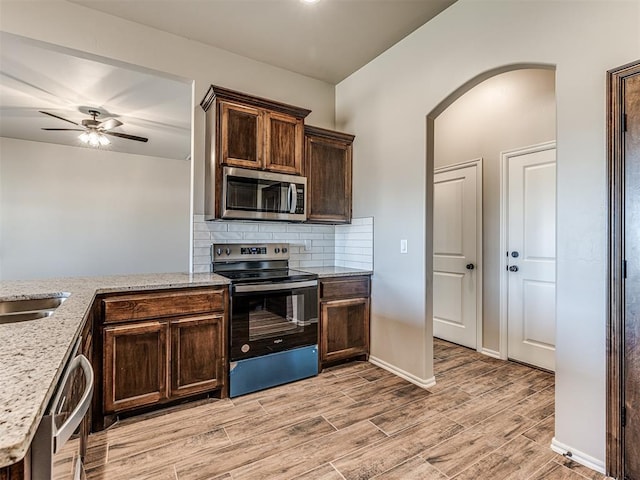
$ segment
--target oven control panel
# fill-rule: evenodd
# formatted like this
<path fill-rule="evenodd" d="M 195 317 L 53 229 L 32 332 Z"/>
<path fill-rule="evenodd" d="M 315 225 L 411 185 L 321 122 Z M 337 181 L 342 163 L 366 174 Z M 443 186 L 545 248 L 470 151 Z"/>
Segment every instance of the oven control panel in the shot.
<path fill-rule="evenodd" d="M 289 260 L 289 244 L 277 243 L 271 244 L 212 244 L 212 254 L 213 262 L 222 261 L 226 262 L 240 260 Z"/>

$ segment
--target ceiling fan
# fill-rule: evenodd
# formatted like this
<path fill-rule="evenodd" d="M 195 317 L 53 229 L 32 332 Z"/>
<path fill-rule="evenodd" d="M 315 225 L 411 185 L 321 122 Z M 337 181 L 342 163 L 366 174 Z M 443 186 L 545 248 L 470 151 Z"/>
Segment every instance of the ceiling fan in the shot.
<path fill-rule="evenodd" d="M 49 112 L 39 111 L 41 113 L 75 125 L 82 128 L 42 128 L 42 130 L 53 131 L 77 131 L 84 132 L 78 137 L 81 141 L 95 147 L 108 145 L 110 142 L 106 135 L 142 142 L 147 142 L 148 138 L 110 131 L 124 124 L 113 118 L 109 118 L 103 121 L 96 120 L 101 114 L 100 110 L 88 109 L 86 112 L 93 118 L 82 120 L 81 124 Z"/>

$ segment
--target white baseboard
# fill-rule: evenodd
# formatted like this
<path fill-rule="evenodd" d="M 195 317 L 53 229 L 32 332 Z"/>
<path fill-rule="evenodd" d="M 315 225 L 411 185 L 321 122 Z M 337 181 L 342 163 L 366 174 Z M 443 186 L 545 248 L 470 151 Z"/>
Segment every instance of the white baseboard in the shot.
<path fill-rule="evenodd" d="M 500 352 L 485 348 L 482 348 L 480 352 L 481 353 L 490 357 L 498 359 L 502 359 Z"/>
<path fill-rule="evenodd" d="M 436 384 L 435 377 L 433 377 L 426 379 L 422 379 L 410 373 L 396 367 L 380 359 L 370 355 L 369 358 L 369 362 L 386 370 L 418 386 L 422 388 L 428 388 L 433 386 Z"/>
<path fill-rule="evenodd" d="M 603 461 L 595 458 L 560 442 L 554 437 L 551 443 L 551 449 L 557 453 L 566 456 L 573 461 L 605 475 L 605 465 Z M 571 456 L 565 455 L 570 451 Z"/>

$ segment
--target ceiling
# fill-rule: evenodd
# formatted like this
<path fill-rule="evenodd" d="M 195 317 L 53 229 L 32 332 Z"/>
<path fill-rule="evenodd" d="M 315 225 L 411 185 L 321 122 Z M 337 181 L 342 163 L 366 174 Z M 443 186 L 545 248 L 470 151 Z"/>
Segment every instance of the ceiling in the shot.
<path fill-rule="evenodd" d="M 250 58 L 334 84 L 348 76 L 452 4 L 456 0 L 322 0 L 314 4 L 306 4 L 298 0 L 69 0 L 74 3 L 208 44 Z M 189 81 L 80 52 L 0 32 L 0 136 L 42 142 L 91 148 L 80 142 L 78 131 L 46 131 L 41 128 L 76 128 L 73 124 L 39 113 L 43 110 L 81 124 L 89 108 L 105 112 L 98 120 L 112 117 L 124 123 L 112 131 L 149 138 L 145 143 L 110 136 L 111 144 L 100 149 L 183 160 L 190 155 L 192 88 Z"/>
<path fill-rule="evenodd" d="M 180 79 L 172 78 L 131 66 L 108 63 L 103 59 L 41 43 L 0 32 L 0 136 L 19 139 L 90 148 L 78 141 L 78 131 L 45 131 L 41 128 L 78 128 L 71 124 L 40 113 L 43 110 L 78 123 L 90 117 L 85 112 L 91 107 L 106 113 L 97 120 L 113 117 L 124 124 L 112 131 L 148 138 L 149 142 L 145 143 L 109 136 L 111 144 L 100 149 L 174 159 L 186 159 L 190 156 L 191 136 L 191 83 Z"/>
<path fill-rule="evenodd" d="M 210 45 L 256 60 L 334 84 L 338 83 L 451 5 L 456 0 L 321 0 L 317 3 L 307 4 L 297 0 L 69 0 L 74 3 Z"/>

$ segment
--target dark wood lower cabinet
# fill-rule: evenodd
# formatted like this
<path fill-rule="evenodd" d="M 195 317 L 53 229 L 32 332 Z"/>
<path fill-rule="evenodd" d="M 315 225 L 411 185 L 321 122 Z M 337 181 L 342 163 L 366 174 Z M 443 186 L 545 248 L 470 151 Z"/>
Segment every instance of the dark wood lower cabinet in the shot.
<path fill-rule="evenodd" d="M 370 276 L 363 276 L 324 278 L 319 281 L 320 306 L 320 358 L 321 368 L 334 363 L 359 357 L 367 359 L 369 352 L 370 311 Z"/>
<path fill-rule="evenodd" d="M 167 384 L 167 345 L 169 322 L 151 321 L 147 322 L 104 327 L 104 411 L 108 413 L 154 404 L 168 397 Z"/>
<path fill-rule="evenodd" d="M 93 428 L 99 430 L 111 424 L 120 413 L 133 414 L 139 409 L 147 409 L 191 396 L 216 391 L 220 397 L 226 396 L 226 327 L 228 296 L 228 286 L 109 295 L 99 299 L 100 310 L 94 322 L 93 354 L 94 364 L 99 366 L 96 374 L 101 380 L 96 386 L 97 397 L 94 403 Z"/>
<path fill-rule="evenodd" d="M 323 362 L 331 362 L 369 353 L 369 298 L 356 298 L 356 299 L 336 300 L 321 303 L 321 329 L 323 333 L 321 339 L 321 357 Z"/>
<path fill-rule="evenodd" d="M 24 459 L 14 464 L 6 467 L 0 468 L 0 480 L 25 480 L 25 464 Z"/>
<path fill-rule="evenodd" d="M 224 384 L 224 362 L 223 358 L 224 346 L 224 315 L 212 315 L 208 316 L 172 320 L 170 324 L 171 338 L 171 387 L 170 396 L 175 397 L 195 394 L 217 388 Z"/>

